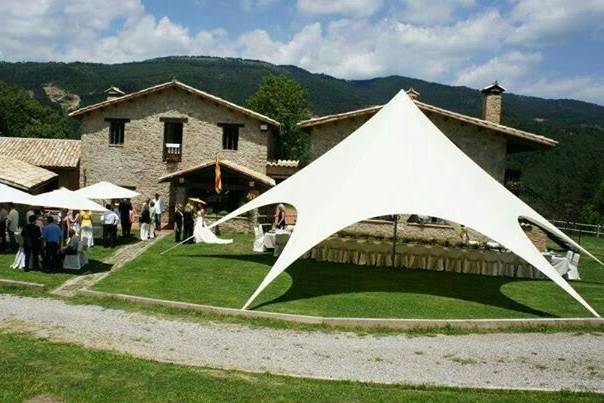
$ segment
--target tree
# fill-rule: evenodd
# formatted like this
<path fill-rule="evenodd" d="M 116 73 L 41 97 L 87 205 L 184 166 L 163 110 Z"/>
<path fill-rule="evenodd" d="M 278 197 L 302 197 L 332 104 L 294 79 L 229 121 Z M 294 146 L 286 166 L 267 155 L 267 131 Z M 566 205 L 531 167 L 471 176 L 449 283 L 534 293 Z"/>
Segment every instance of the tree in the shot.
<path fill-rule="evenodd" d="M 278 158 L 296 159 L 302 162 L 308 161 L 309 153 L 309 137 L 295 125 L 299 122 L 311 116 L 311 110 L 306 90 L 296 81 L 284 75 L 268 75 L 255 94 L 250 97 L 246 103 L 249 108 L 281 122 L 281 132 L 278 143 L 277 154 Z"/>
<path fill-rule="evenodd" d="M 78 123 L 69 117 L 61 110 L 59 106 L 45 106 L 31 96 L 28 92 L 23 89 L 0 82 L 0 132 L 4 136 L 23 137 L 73 138 L 77 135 Z"/>

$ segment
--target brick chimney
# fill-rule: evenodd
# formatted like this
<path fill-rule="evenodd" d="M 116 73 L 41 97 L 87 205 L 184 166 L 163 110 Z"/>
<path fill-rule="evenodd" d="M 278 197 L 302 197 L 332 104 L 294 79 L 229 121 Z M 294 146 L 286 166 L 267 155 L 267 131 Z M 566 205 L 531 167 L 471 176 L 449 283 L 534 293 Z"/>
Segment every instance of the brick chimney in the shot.
<path fill-rule="evenodd" d="M 500 85 L 496 80 L 495 82 L 488 86 L 481 89 L 482 97 L 482 119 L 499 124 L 501 122 L 502 102 L 502 94 L 507 90 Z"/>
<path fill-rule="evenodd" d="M 124 95 L 125 95 L 125 93 L 117 87 L 113 86 L 111 86 L 103 92 L 106 94 L 106 100 L 110 100 L 118 98 Z"/>

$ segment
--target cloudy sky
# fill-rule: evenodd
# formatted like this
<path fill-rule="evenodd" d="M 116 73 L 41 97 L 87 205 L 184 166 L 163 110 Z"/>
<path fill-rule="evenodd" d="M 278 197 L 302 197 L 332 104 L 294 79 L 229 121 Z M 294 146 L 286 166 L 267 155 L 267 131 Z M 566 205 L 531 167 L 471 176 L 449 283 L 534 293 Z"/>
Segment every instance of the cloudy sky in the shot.
<path fill-rule="evenodd" d="M 604 104 L 604 0 L 252 0 L 0 0 L 0 61 L 91 61 L 111 63 L 138 60 L 167 55 L 207 55 L 252 58 L 279 64 L 294 64 L 311 71 L 348 79 L 358 79 L 397 74 L 450 84 L 480 87 L 497 79 L 512 92 L 552 98 L 573 98 Z"/>

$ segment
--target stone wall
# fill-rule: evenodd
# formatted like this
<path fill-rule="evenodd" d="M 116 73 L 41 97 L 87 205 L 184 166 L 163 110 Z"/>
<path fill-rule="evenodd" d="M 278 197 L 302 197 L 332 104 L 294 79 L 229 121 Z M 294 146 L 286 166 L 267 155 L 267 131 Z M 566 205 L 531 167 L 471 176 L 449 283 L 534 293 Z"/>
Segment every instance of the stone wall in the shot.
<path fill-rule="evenodd" d="M 506 138 L 487 129 L 482 128 L 433 113 L 427 113 L 427 115 L 435 125 L 465 153 L 496 179 L 502 183 L 504 179 L 507 148 Z M 314 160 L 332 148 L 368 120 L 372 116 L 366 115 L 312 127 L 310 133 L 311 138 L 310 157 Z"/>
<path fill-rule="evenodd" d="M 108 181 L 118 185 L 134 187 L 143 195 L 133 201 L 137 208 L 145 198 L 160 192 L 166 202 L 169 198 L 169 183 L 158 183 L 159 178 L 169 173 L 195 166 L 208 159 L 214 159 L 218 152 L 222 159 L 232 161 L 265 174 L 270 131 L 260 131 L 261 122 L 242 113 L 227 109 L 221 105 L 189 93 L 181 89 L 170 88 L 150 95 L 125 102 L 100 110 L 82 116 L 81 135 L 81 166 L 80 185 L 84 186 L 101 181 Z M 164 124 L 159 118 L 188 118 L 183 127 L 182 162 L 168 163 L 163 161 Z M 244 125 L 239 132 L 238 151 L 222 150 L 222 129 L 217 123 L 235 123 Z M 125 124 L 124 145 L 120 146 L 109 145 L 109 123 L 106 118 L 131 119 Z"/>
<path fill-rule="evenodd" d="M 58 187 L 65 187 L 71 190 L 77 190 L 79 187 L 80 168 L 79 166 L 75 168 L 48 168 L 52 171 L 58 174 Z"/>

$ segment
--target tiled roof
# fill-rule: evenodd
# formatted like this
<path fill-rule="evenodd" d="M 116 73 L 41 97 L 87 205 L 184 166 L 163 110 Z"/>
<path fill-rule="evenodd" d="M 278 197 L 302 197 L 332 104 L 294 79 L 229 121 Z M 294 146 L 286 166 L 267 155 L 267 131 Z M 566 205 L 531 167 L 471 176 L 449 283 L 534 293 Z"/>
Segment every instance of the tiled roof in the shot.
<path fill-rule="evenodd" d="M 40 167 L 55 168 L 73 168 L 77 167 L 80 159 L 80 140 L 74 140 L 35 138 L 9 137 L 0 137 L 0 155 L 20 160 Z"/>
<path fill-rule="evenodd" d="M 413 100 L 416 105 L 424 112 L 434 113 L 464 122 L 492 130 L 514 138 L 549 147 L 557 146 L 558 142 L 547 137 L 509 127 L 474 117 L 462 114 L 421 102 L 417 100 Z M 341 120 L 357 116 L 368 115 L 372 115 L 378 112 L 382 108 L 382 104 L 348 112 L 318 117 L 299 122 L 297 126 L 301 128 L 307 128 Z"/>
<path fill-rule="evenodd" d="M 274 179 L 264 174 L 251 169 L 228 160 L 220 160 L 219 163 L 221 167 L 226 167 L 238 172 L 243 175 L 269 186 L 275 186 L 276 183 Z M 216 162 L 215 160 L 207 160 L 201 164 L 172 173 L 164 176 L 159 179 L 159 182 L 165 182 L 177 177 L 179 177 L 193 172 L 199 170 L 214 166 Z"/>
<path fill-rule="evenodd" d="M 84 107 L 70 113 L 71 117 L 78 117 L 89 112 L 109 106 L 114 105 L 169 88 L 180 88 L 192 94 L 197 95 L 221 105 L 229 109 L 237 111 L 274 126 L 280 126 L 279 122 L 266 116 L 228 101 L 224 99 L 192 87 L 176 80 L 157 85 L 135 92 L 111 99 L 95 104 Z"/>
<path fill-rule="evenodd" d="M 48 170 L 20 160 L 4 156 L 0 156 L 0 182 L 13 187 L 26 191 L 30 191 L 54 179 L 58 176 L 57 174 Z"/>
<path fill-rule="evenodd" d="M 267 166 L 274 167 L 283 167 L 294 168 L 298 167 L 300 161 L 296 160 L 284 160 L 278 159 L 280 160 L 267 161 Z"/>

